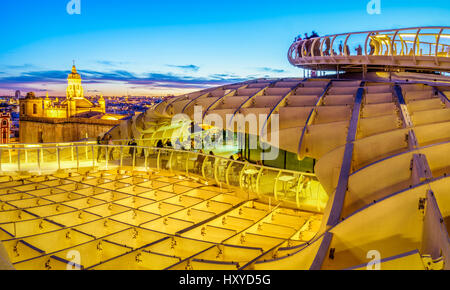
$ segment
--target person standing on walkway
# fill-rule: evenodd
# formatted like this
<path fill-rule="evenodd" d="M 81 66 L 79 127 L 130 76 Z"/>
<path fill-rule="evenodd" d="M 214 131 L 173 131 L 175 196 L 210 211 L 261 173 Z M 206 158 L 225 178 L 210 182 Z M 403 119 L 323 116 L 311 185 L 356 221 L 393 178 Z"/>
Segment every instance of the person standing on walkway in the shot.
<path fill-rule="evenodd" d="M 113 160 L 113 148 L 114 150 L 113 145 L 112 137 L 109 133 L 107 136 L 107 146 L 108 144 L 107 150 L 108 154 L 107 155 L 108 160 L 111 161 Z"/>

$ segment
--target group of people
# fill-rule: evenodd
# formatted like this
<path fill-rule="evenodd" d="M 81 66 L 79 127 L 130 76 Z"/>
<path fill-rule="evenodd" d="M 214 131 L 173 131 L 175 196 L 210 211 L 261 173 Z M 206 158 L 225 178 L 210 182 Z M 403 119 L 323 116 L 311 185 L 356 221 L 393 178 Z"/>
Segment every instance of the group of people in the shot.
<path fill-rule="evenodd" d="M 156 145 L 157 148 L 172 148 L 172 143 L 169 138 L 169 140 L 163 141 L 164 140 L 159 140 Z"/>
<path fill-rule="evenodd" d="M 112 136 L 107 133 L 103 137 L 97 136 L 97 145 L 99 145 L 97 150 L 97 161 L 104 160 L 113 161 L 114 144 L 112 140 Z M 215 156 L 214 151 L 209 151 L 207 156 L 204 151 L 201 149 L 197 152 L 200 153 L 195 161 L 194 168 L 200 173 L 203 163 L 208 156 Z M 129 149 L 129 154 L 134 157 L 137 155 L 138 143 L 133 137 L 128 143 Z M 172 144 L 170 140 L 159 140 L 156 145 L 157 148 L 173 148 Z M 245 162 L 242 152 L 238 152 L 230 156 L 230 159 L 236 161 Z M 191 140 L 191 149 L 194 149 L 194 140 Z"/>
<path fill-rule="evenodd" d="M 317 32 L 313 31 L 312 30 L 312 33 L 309 37 L 308 33 L 305 33 L 304 38 L 303 40 L 301 36 L 297 36 L 295 40 L 296 42 L 303 41 L 301 46 L 298 46 L 297 51 L 297 55 L 298 57 L 302 57 L 301 49 L 304 47 L 305 51 L 305 56 L 310 57 L 308 56 L 312 56 L 312 51 L 311 49 L 314 42 L 313 39 L 320 37 Z M 314 48 L 314 55 L 316 56 L 320 55 L 320 47 L 316 45 Z"/>
<path fill-rule="evenodd" d="M 341 40 L 338 47 L 339 52 L 337 53 L 331 46 L 331 37 L 327 37 L 323 43 L 324 49 L 321 55 L 320 47 L 321 48 L 320 42 L 316 42 L 316 46 L 312 47 L 315 39 L 320 37 L 318 33 L 312 30 L 312 34 L 305 33 L 303 37 L 300 35 L 295 38 L 295 42 L 301 42 L 301 44 L 297 46 L 296 53 L 298 58 L 304 57 L 308 57 L 315 56 L 320 56 L 323 54 L 323 56 L 339 55 L 343 56 L 352 54 L 351 53 L 350 47 Z M 369 55 L 374 55 L 379 48 L 380 44 L 376 42 L 376 40 L 372 37 L 376 34 L 374 32 L 371 36 L 369 44 L 370 50 Z M 355 49 L 356 55 L 360 56 L 363 55 L 363 48 L 360 43 Z M 301 53 L 303 48 L 303 54 Z"/>
<path fill-rule="evenodd" d="M 346 43 L 345 47 L 346 49 L 344 52 L 344 46 L 342 41 L 340 41 L 339 48 L 339 52 L 341 56 L 344 55 L 349 55 L 350 53 L 350 49 L 348 45 Z M 361 45 L 359 45 L 355 48 L 356 54 L 356 55 L 360 55 L 359 56 L 363 55 L 363 49 Z"/>
<path fill-rule="evenodd" d="M 302 39 L 302 36 L 300 35 L 295 38 L 295 42 L 303 40 L 310 40 L 308 39 L 318 38 L 319 36 L 317 32 L 313 31 L 312 32 L 312 33 L 309 37 L 308 33 L 305 33 L 304 35 L 304 39 Z"/>
<path fill-rule="evenodd" d="M 313 56 L 311 52 L 314 52 L 314 56 L 321 56 L 320 48 L 321 46 L 320 42 L 316 42 L 312 50 L 312 45 L 315 43 L 311 40 L 303 43 L 297 47 L 297 57 L 299 58 L 304 56 L 308 57 Z M 340 41 L 338 48 L 340 53 L 336 53 L 336 52 L 331 46 L 331 40 L 329 37 L 324 40 L 324 47 L 323 56 L 339 55 L 343 56 L 346 55 L 350 55 L 350 47 L 345 43 L 345 50 L 343 42 L 344 41 Z M 363 55 L 363 47 L 359 44 L 355 49 L 357 55 Z M 370 43 L 371 50 L 370 54 L 372 55 L 374 50 L 373 44 Z M 303 56 L 302 55 L 301 51 L 304 47 L 304 52 Z"/>

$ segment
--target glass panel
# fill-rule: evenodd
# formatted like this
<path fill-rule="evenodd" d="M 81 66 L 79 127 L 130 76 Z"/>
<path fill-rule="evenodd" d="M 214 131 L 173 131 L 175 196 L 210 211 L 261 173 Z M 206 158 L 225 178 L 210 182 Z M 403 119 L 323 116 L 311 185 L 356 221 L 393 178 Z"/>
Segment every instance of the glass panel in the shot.
<path fill-rule="evenodd" d="M 138 167 L 145 168 L 145 158 L 146 154 L 149 154 L 145 151 L 148 151 L 143 147 L 133 147 L 133 146 L 128 149 L 131 150 L 131 154 L 134 149 L 136 151 L 135 156 L 135 166 Z M 120 157 L 120 152 L 118 152 L 118 160 Z M 119 147 L 118 150 L 120 150 Z"/>
<path fill-rule="evenodd" d="M 203 169 L 204 177 L 209 180 L 213 180 L 215 179 L 214 172 L 215 158 L 211 156 L 207 156 L 209 157 L 206 157 L 204 162 Z"/>
<path fill-rule="evenodd" d="M 215 170 L 216 182 L 219 183 L 225 184 L 227 183 L 226 178 L 226 171 L 228 166 L 231 162 L 226 159 L 218 158 L 216 160 L 215 166 Z"/>
<path fill-rule="evenodd" d="M 137 150 L 136 151 L 136 147 L 132 146 L 124 146 L 119 149 L 122 153 L 122 166 L 127 166 L 132 167 L 133 165 L 133 159 Z M 120 152 L 118 153 L 120 154 Z M 119 156 L 120 159 L 120 155 Z"/>
<path fill-rule="evenodd" d="M 37 154 L 35 149 L 22 149 L 20 153 L 21 171 L 36 171 L 38 170 L 37 161 Z"/>
<path fill-rule="evenodd" d="M 150 149 L 148 150 L 147 163 L 147 167 L 149 168 L 156 169 L 157 167 L 157 162 L 159 150 L 155 149 Z"/>
<path fill-rule="evenodd" d="M 238 162 L 234 162 L 231 164 L 231 168 L 229 168 L 228 173 L 228 184 L 232 186 L 240 187 L 240 184 L 241 172 L 244 168 L 245 164 L 243 163 Z"/>
<path fill-rule="evenodd" d="M 19 164 L 20 168 L 20 171 L 26 171 L 27 169 L 27 154 L 25 154 L 25 150 L 21 149 L 17 149 L 18 159 Z"/>
<path fill-rule="evenodd" d="M 1 170 L 6 171 L 16 170 L 17 169 L 17 165 L 13 165 L 13 161 L 12 150 L 8 149 L 2 149 L 1 152 Z"/>
<path fill-rule="evenodd" d="M 170 151 L 163 149 L 159 149 L 161 150 L 159 164 L 161 170 L 169 170 L 170 168 L 169 160 L 170 160 L 171 151 Z"/>
<path fill-rule="evenodd" d="M 258 188 L 258 192 L 260 195 L 264 195 L 268 197 L 274 197 L 274 194 L 275 182 L 279 172 L 278 170 L 268 169 L 269 168 L 264 168 L 259 178 Z"/>
<path fill-rule="evenodd" d="M 314 211 L 323 211 L 329 198 L 325 191 L 321 185 L 315 177 L 307 176 L 303 176 L 299 181 L 298 188 L 298 195 L 297 206 L 302 209 Z"/>
<path fill-rule="evenodd" d="M 120 155 L 121 147 L 112 145 L 114 146 L 109 146 L 107 147 L 108 157 L 108 169 L 115 168 L 117 168 L 120 164 Z"/>
<path fill-rule="evenodd" d="M 93 163 L 92 162 L 92 153 L 91 146 L 78 146 L 78 154 L 79 166 L 82 167 L 91 167 Z M 96 146 L 94 149 L 94 155 L 97 156 L 99 150 Z M 76 149 L 75 147 L 75 151 L 76 153 Z"/>
<path fill-rule="evenodd" d="M 298 182 L 301 175 L 288 172 L 281 172 L 276 181 L 275 185 L 275 189 L 276 199 L 296 203 L 297 194 L 298 188 Z"/>
<path fill-rule="evenodd" d="M 68 147 L 61 147 L 60 150 L 60 167 L 61 169 L 65 169 L 76 168 L 77 164 L 76 163 L 76 155 L 75 148 L 72 146 Z"/>
<path fill-rule="evenodd" d="M 96 150 L 95 149 L 95 147 L 94 146 L 94 151 L 96 151 L 97 155 L 97 157 L 96 159 L 99 164 L 104 164 L 106 163 L 106 159 L 108 155 L 108 150 L 107 146 L 103 145 L 98 145 Z"/>
<path fill-rule="evenodd" d="M 189 156 L 191 155 L 187 152 L 179 151 L 173 151 L 173 153 L 171 159 L 171 167 L 172 171 L 176 171 L 180 173 L 186 173 L 186 160 L 188 157 L 195 158 L 195 156 Z"/>
<path fill-rule="evenodd" d="M 57 156 L 57 149 L 55 148 L 42 148 L 41 151 L 41 161 L 42 159 L 41 166 L 41 170 L 45 171 L 46 170 L 56 170 L 58 169 Z"/>
<path fill-rule="evenodd" d="M 187 153 L 189 159 L 188 160 L 188 166 L 189 172 L 190 174 L 201 175 L 202 177 L 202 168 L 204 160 L 206 156 L 205 155 L 200 153 L 201 154 L 191 153 Z"/>
<path fill-rule="evenodd" d="M 257 191 L 257 179 L 259 174 L 261 170 L 260 167 L 259 167 L 252 165 L 247 165 L 244 170 L 242 176 L 241 182 L 242 188 L 243 189 L 250 192 L 256 193 Z"/>

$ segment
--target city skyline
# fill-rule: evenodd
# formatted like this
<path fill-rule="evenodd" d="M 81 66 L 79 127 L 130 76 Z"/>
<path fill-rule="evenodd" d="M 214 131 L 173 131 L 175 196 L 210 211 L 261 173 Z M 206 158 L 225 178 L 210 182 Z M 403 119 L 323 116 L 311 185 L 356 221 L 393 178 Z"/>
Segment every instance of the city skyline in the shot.
<path fill-rule="evenodd" d="M 3 44 L 0 50 L 0 95 L 13 95 L 16 90 L 21 90 L 23 95 L 30 90 L 42 97 L 48 91 L 50 95 L 64 95 L 66 79 L 74 59 L 83 79 L 87 95 L 160 95 L 179 94 L 219 85 L 240 82 L 251 78 L 302 76 L 302 71 L 291 66 L 285 56 L 288 48 L 296 35 L 317 31 L 320 35 L 377 28 L 408 27 L 423 25 L 445 25 L 450 7 L 447 1 L 435 1 L 433 7 L 428 7 L 420 1 L 381 1 L 381 15 L 369 15 L 366 10 L 368 1 L 322 1 L 322 5 L 311 4 L 306 1 L 283 1 L 274 7 L 267 1 L 246 1 L 238 4 L 233 1 L 227 3 L 198 1 L 194 3 L 184 3 L 178 0 L 167 3 L 151 1 L 99 1 L 91 2 L 81 0 L 82 6 L 81 15 L 69 15 L 66 10 L 66 0 L 57 5 L 51 0 L 38 1 L 2 1 L 0 17 L 4 29 Z M 125 10 L 134 12 L 123 15 Z M 239 5 L 239 9 L 227 8 Z"/>

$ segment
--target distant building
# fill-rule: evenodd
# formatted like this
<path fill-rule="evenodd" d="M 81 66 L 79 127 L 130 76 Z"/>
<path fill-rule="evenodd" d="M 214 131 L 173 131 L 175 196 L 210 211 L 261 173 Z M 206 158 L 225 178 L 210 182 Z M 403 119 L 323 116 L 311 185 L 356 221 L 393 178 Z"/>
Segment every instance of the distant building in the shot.
<path fill-rule="evenodd" d="M 2 144 L 6 144 L 10 143 L 11 127 L 11 115 L 8 113 L 0 113 L 0 143 Z"/>
<path fill-rule="evenodd" d="M 66 91 L 66 100 L 59 104 L 54 102 L 48 97 L 48 92 L 45 99 L 35 97 L 34 94 L 27 94 L 26 98 L 20 101 L 21 116 L 28 117 L 63 118 L 70 118 L 82 113 L 91 112 L 96 112 L 101 114 L 106 112 L 106 104 L 104 98 L 100 97 L 98 106 L 95 105 L 84 97 L 84 91 L 81 82 L 81 77 L 77 72 L 75 65 L 72 67 L 72 71 L 68 76 L 68 85 Z"/>
<path fill-rule="evenodd" d="M 15 94 L 15 98 L 18 99 L 22 98 L 21 97 L 21 93 L 20 90 L 16 90 Z"/>
<path fill-rule="evenodd" d="M 98 105 L 96 105 L 84 97 L 84 92 L 81 82 L 81 77 L 78 73 L 74 64 L 71 72 L 68 76 L 68 83 L 66 91 L 66 99 L 60 103 L 49 98 L 48 93 L 45 98 L 36 97 L 34 93 L 30 92 L 24 99 L 20 100 L 20 117 L 19 134 L 21 143 L 38 143 L 69 142 L 97 136 L 105 133 L 120 122 L 119 120 L 126 116 L 106 114 L 106 102 L 101 95 L 98 101 Z"/>

